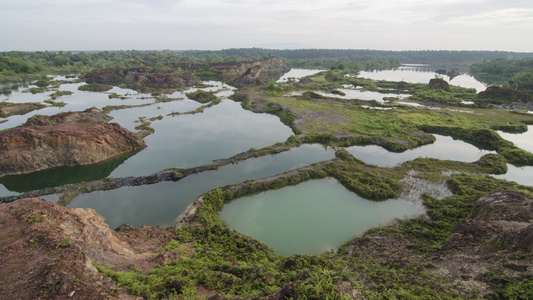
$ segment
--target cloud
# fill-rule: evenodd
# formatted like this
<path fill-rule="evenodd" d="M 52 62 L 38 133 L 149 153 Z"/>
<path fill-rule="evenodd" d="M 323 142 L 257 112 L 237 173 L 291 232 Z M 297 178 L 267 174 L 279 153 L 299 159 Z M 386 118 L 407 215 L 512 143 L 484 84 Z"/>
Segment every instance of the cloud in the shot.
<path fill-rule="evenodd" d="M 494 40 L 499 40 L 501 49 L 533 49 L 533 42 L 525 39 L 533 29 L 533 1 L 513 0 L 508 1 L 484 0 L 436 0 L 429 2 L 425 0 L 376 0 L 372 1 L 336 0 L 325 1 L 321 0 L 209 0 L 203 1 L 179 0 L 1 0 L 0 5 L 0 25 L 9 29 L 3 39 L 10 42 L 0 45 L 0 51 L 7 49 L 57 49 L 57 45 L 69 44 L 72 49 L 87 47 L 100 50 L 104 44 L 111 49 L 156 49 L 160 47 L 175 49 L 202 48 L 212 49 L 264 45 L 307 45 L 318 48 L 361 48 L 446 49 L 451 46 L 484 49 L 498 47 Z"/>

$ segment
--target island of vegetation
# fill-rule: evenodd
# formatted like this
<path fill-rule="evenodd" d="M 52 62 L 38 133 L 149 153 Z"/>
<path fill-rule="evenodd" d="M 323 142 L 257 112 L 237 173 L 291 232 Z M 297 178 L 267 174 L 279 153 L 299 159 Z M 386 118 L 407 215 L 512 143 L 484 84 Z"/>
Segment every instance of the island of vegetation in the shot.
<path fill-rule="evenodd" d="M 349 50 L 300 50 L 231 49 L 223 51 L 153 52 L 131 51 L 87 53 L 5 53 L 0 56 L 1 76 L 26 76 L 42 78 L 42 73 L 77 72 L 90 84 L 128 86 L 141 91 L 169 93 L 187 86 L 201 85 L 200 80 L 217 79 L 239 86 L 231 97 L 249 111 L 274 114 L 295 133 L 285 141 L 262 149 L 254 149 L 205 165 L 187 169 L 170 168 L 148 176 L 120 178 L 105 178 L 34 191 L 5 199 L 0 208 L 0 260 L 4 267 L 0 272 L 0 296 L 7 298 L 66 298 L 117 299 L 137 296 L 147 299 L 530 299 L 533 295 L 533 187 L 494 178 L 489 175 L 506 173 L 508 164 L 533 167 L 533 154 L 502 138 L 496 131 L 525 132 L 532 123 L 533 54 L 493 52 L 415 51 L 404 52 Z M 400 181 L 409 175 L 428 182 L 444 181 L 453 194 L 440 200 L 426 192 L 420 197 L 427 214 L 374 228 L 322 255 L 280 255 L 268 246 L 227 226 L 217 215 L 226 202 L 244 195 L 297 184 L 312 179 L 331 177 L 359 196 L 378 201 L 396 197 L 407 187 Z M 69 195 L 165 181 L 178 181 L 189 176 L 242 160 L 286 151 L 305 143 L 316 143 L 336 149 L 335 158 L 268 177 L 219 187 L 199 197 L 172 227 L 164 229 L 151 226 L 136 228 L 125 224 L 112 231 L 93 209 L 76 209 L 33 198 L 51 193 Z M 434 134 L 447 135 L 495 152 L 469 163 L 420 157 L 390 169 L 366 164 L 344 150 L 351 145 L 378 145 L 390 151 L 400 152 L 435 142 Z M 499 78 L 483 92 L 451 85 L 440 77 L 425 84 L 366 79 L 356 76 L 360 70 L 396 67 L 400 62 L 433 64 L 450 74 L 470 67 L 473 76 Z M 337 97 L 346 87 L 368 91 L 409 96 L 400 101 L 397 97 L 380 102 Z M 287 65 L 320 68 L 324 71 L 297 81 L 276 82 L 276 70 L 283 72 Z M 28 125 L 2 132 L 5 136 L 16 130 L 33 130 L 55 125 L 54 118 L 40 117 L 28 121 Z M 212 92 L 198 91 L 187 94 L 189 98 L 204 104 L 196 113 L 219 103 Z M 143 147 L 138 138 L 126 133 L 132 138 L 120 143 L 132 152 Z M 9 157 L 0 167 L 14 169 L 9 163 L 17 160 Z M 51 152 L 67 155 L 60 147 L 50 146 Z M 99 154 L 100 144 L 85 148 Z M 93 122 L 91 126 L 115 126 L 104 122 Z M 3 148 L 20 143 L 5 141 Z M 17 132 L 12 138 L 26 135 Z"/>

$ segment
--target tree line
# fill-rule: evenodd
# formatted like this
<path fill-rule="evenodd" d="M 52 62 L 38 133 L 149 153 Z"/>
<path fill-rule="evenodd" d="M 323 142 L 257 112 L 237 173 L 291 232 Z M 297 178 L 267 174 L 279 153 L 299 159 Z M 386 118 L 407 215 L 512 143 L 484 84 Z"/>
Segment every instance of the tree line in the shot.
<path fill-rule="evenodd" d="M 136 50 L 118 51 L 47 51 L 31 52 L 13 51 L 0 53 L 0 78 L 13 77 L 31 74 L 66 73 L 80 73 L 87 72 L 93 69 L 115 67 L 119 68 L 148 67 L 161 71 L 189 67 L 193 65 L 208 65 L 214 63 L 227 63 L 254 60 L 276 56 L 286 59 L 294 67 L 361 70 L 390 69 L 398 66 L 402 63 L 419 63 L 428 64 L 438 67 L 451 67 L 463 64 L 470 64 L 475 62 L 497 60 L 493 65 L 474 64 L 472 70 L 476 72 L 487 73 L 486 68 L 504 69 L 509 67 L 505 62 L 510 58 L 514 60 L 528 58 L 533 59 L 533 53 L 524 53 L 493 51 L 394 51 L 370 50 L 306 49 L 286 50 L 255 48 L 241 48 L 212 51 L 195 50 L 177 51 L 168 50 L 160 51 L 140 51 Z"/>

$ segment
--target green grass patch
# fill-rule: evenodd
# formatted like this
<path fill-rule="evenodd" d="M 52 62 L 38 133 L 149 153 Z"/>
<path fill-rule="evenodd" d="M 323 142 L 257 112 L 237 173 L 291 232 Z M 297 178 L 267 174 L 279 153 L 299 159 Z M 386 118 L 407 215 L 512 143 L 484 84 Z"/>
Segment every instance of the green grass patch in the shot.
<path fill-rule="evenodd" d="M 100 92 L 104 92 L 112 89 L 113 88 L 111 85 L 103 84 L 88 84 L 78 87 L 78 90 L 83 91 Z"/>

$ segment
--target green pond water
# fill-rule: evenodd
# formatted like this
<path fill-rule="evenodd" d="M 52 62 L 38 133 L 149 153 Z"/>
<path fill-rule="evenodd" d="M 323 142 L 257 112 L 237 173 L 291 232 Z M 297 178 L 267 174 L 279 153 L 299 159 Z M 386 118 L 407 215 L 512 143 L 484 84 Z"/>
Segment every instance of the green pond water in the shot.
<path fill-rule="evenodd" d="M 260 193 L 236 199 L 224 205 L 219 217 L 233 228 L 265 243 L 275 249 L 278 253 L 287 255 L 298 254 L 319 254 L 339 246 L 353 237 L 361 234 L 368 229 L 390 221 L 396 218 L 404 218 L 417 216 L 423 214 L 424 210 L 420 205 L 400 199 L 391 200 L 380 202 L 366 200 L 347 190 L 334 179 L 311 180 L 297 185 Z"/>
<path fill-rule="evenodd" d="M 151 185 L 128 187 L 107 191 L 98 191 L 77 196 L 68 207 L 95 208 L 98 213 L 105 217 L 111 228 L 115 228 L 124 223 L 138 227 L 142 225 L 154 225 L 165 226 L 172 225 L 191 203 L 201 195 L 215 188 L 244 181 L 273 175 L 320 161 L 328 160 L 334 158 L 334 151 L 318 145 L 303 145 L 289 151 L 270 156 L 255 158 L 224 166 L 218 169 L 188 176 L 176 182 L 163 182 Z M 46 198 L 51 201 L 57 201 L 57 196 Z"/>

